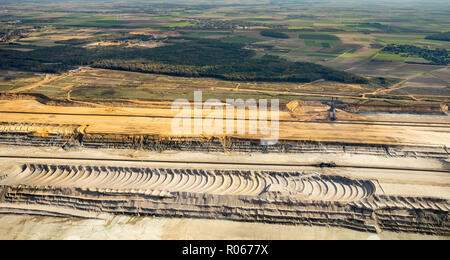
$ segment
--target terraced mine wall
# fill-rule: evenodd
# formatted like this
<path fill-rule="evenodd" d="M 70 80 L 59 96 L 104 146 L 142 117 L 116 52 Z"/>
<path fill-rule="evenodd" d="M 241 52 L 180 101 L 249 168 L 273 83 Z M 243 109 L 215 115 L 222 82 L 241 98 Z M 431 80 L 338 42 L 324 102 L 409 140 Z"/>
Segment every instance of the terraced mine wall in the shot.
<path fill-rule="evenodd" d="M 343 109 L 348 112 L 379 112 L 402 113 L 414 113 L 435 114 L 439 114 L 448 113 L 449 109 L 449 105 L 445 103 L 440 104 L 416 105 L 407 106 L 407 105 L 403 106 L 399 105 L 363 105 L 350 105 L 346 108 Z"/>
<path fill-rule="evenodd" d="M 82 102 L 65 100 L 55 99 L 50 98 L 42 94 L 32 93 L 14 93 L 0 92 L 0 100 L 33 100 L 45 105 L 53 106 L 76 107 L 95 107 L 95 103 L 96 104 L 104 106 L 119 107 L 149 108 L 156 108 L 171 109 L 171 102 L 162 100 L 154 100 L 146 102 L 147 101 L 140 102 L 124 100 L 113 101 L 93 100 L 89 100 L 89 102 L 85 102 L 82 100 L 78 100 Z"/>
<path fill-rule="evenodd" d="M 118 100 L 114 101 L 90 100 L 88 104 L 80 100 L 81 102 L 65 100 L 55 99 L 50 98 L 42 94 L 32 93 L 14 93 L 0 92 L 0 100 L 34 100 L 45 105 L 56 106 L 88 107 L 95 107 L 95 104 L 106 106 L 117 107 L 153 108 L 160 108 L 171 109 L 171 101 L 164 100 L 138 101 Z M 349 104 L 341 102 L 337 103 L 349 105 L 342 110 L 353 113 L 358 112 L 390 112 L 394 113 L 398 112 L 407 113 L 449 113 L 450 103 L 433 104 L 397 105 L 376 105 L 354 104 Z M 322 106 L 321 102 L 316 100 L 312 100 L 308 101 L 298 101 L 302 104 L 308 104 L 308 106 Z M 282 107 L 288 107 L 285 109 L 289 110 L 289 104 L 282 104 Z"/>
<path fill-rule="evenodd" d="M 24 146 L 46 146 L 61 147 L 68 149 L 75 147 L 81 147 L 99 149 L 132 149 L 154 151 L 165 151 L 169 150 L 180 151 L 215 152 L 276 153 L 346 153 L 383 156 L 406 157 L 448 158 L 449 154 L 447 147 L 402 146 L 370 144 L 332 143 L 322 143 L 305 141 L 281 140 L 275 145 L 263 145 L 259 139 L 245 139 L 229 137 L 218 138 L 190 137 L 164 137 L 152 135 L 87 134 L 77 125 L 66 125 L 57 127 L 44 124 L 36 124 L 32 125 L 20 124 L 0 123 L 0 144 Z"/>
<path fill-rule="evenodd" d="M 149 150 L 154 151 L 174 150 L 183 151 L 220 152 L 270 153 L 306 153 L 310 152 L 331 153 L 348 153 L 387 156 L 410 156 L 425 157 L 448 158 L 448 153 L 446 147 L 431 147 L 399 146 L 354 144 L 348 143 L 344 144 L 340 143 L 322 143 L 305 141 L 281 140 L 275 145 L 263 145 L 259 139 L 244 139 L 228 137 L 226 138 L 193 138 L 189 137 L 183 138 L 178 138 L 151 136 L 103 135 L 88 134 L 83 136 L 82 146 L 92 148 L 113 148 L 120 149 L 124 148 Z"/>
<path fill-rule="evenodd" d="M 16 123 L 4 123 L 0 122 L 0 143 L 4 144 L 17 145 L 40 146 L 50 146 L 63 147 L 69 143 L 73 143 L 80 140 L 81 136 L 80 129 L 83 126 L 75 125 L 66 124 L 68 125 L 44 124 L 46 123 L 38 124 Z"/>
<path fill-rule="evenodd" d="M 52 99 L 44 95 L 35 93 L 10 93 L 0 92 L 0 100 L 34 100 L 38 102 L 46 105 L 55 106 L 90 106 L 88 105 L 80 104 L 73 102 L 64 100 L 60 100 Z"/>
<path fill-rule="evenodd" d="M 242 171 L 197 169 L 164 169 L 63 165 L 24 165 L 0 181 L 0 214 L 2 205 L 9 204 L 8 213 L 14 212 L 14 205 L 27 205 L 17 209 L 17 214 L 57 215 L 69 209 L 73 209 L 83 212 L 99 212 L 132 215 L 145 215 L 167 217 L 189 217 L 223 219 L 252 222 L 330 226 L 340 227 L 369 232 L 379 232 L 385 230 L 400 232 L 410 232 L 437 235 L 450 235 L 449 201 L 441 199 L 392 196 L 388 196 L 377 193 L 377 185 L 369 180 L 355 180 L 333 176 L 326 176 L 311 172 Z M 46 213 L 33 210 L 43 205 L 54 210 Z"/>

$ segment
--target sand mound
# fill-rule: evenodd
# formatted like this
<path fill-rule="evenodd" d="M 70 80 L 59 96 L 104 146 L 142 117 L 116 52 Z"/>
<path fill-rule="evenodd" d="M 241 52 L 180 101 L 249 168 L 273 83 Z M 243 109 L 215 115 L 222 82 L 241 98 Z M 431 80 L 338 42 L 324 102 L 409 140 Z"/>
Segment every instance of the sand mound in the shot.
<path fill-rule="evenodd" d="M 170 192 L 185 192 L 201 194 L 230 195 L 241 195 L 256 196 L 267 193 L 276 193 L 286 196 L 298 197 L 310 200 L 333 201 L 350 202 L 369 198 L 375 193 L 376 187 L 371 181 L 359 180 L 353 180 L 342 177 L 296 172 L 219 170 L 167 168 L 140 168 L 69 165 L 51 165 L 29 164 L 18 168 L 6 178 L 0 181 L 0 185 L 24 185 L 38 187 L 49 186 L 63 188 L 82 188 L 108 190 L 113 189 L 141 192 L 163 191 Z"/>
<path fill-rule="evenodd" d="M 441 111 L 444 113 L 448 113 L 449 109 L 448 104 L 442 103 L 441 106 Z"/>
<path fill-rule="evenodd" d="M 326 121 L 330 120 L 330 106 L 324 105 L 318 101 L 310 101 L 294 100 L 287 104 L 286 107 L 291 114 L 291 116 L 299 120 L 310 121 Z M 338 120 L 367 120 L 367 118 L 363 116 L 353 113 L 348 112 L 338 109 L 337 108 L 336 113 Z"/>

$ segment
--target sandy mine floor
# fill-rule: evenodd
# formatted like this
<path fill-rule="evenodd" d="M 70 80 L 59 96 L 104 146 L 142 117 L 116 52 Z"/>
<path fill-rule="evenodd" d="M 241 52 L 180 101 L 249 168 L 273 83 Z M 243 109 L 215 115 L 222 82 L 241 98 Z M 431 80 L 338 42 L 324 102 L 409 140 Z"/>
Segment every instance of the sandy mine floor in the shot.
<path fill-rule="evenodd" d="M 440 212 L 441 216 L 448 216 L 450 193 L 450 162 L 447 149 L 450 145 L 449 116 L 426 116 L 418 115 L 367 114 L 357 122 L 304 122 L 285 111 L 280 114 L 280 139 L 310 141 L 319 143 L 360 144 L 362 148 L 355 153 L 350 145 L 342 151 L 323 144 L 323 150 L 313 150 L 296 154 L 230 153 L 188 151 L 184 152 L 168 151 L 159 153 L 140 150 L 92 149 L 79 146 L 65 150 L 59 147 L 30 147 L 26 145 L 0 145 L 0 181 L 6 187 L 0 191 L 0 239 L 259 239 L 448 239 L 449 237 L 421 235 L 417 233 L 398 233 L 383 231 L 377 234 L 350 229 L 297 225 L 266 224 L 287 222 L 250 223 L 221 220 L 220 212 L 230 205 L 237 208 L 236 219 L 245 219 L 254 208 L 244 197 L 263 200 L 266 206 L 266 215 L 277 205 L 272 219 L 292 217 L 292 221 L 308 207 L 307 214 L 319 214 L 317 205 L 300 206 L 285 199 L 284 195 L 297 201 L 327 202 L 324 219 L 350 214 L 349 220 L 361 212 L 340 210 L 340 205 L 349 205 L 354 209 L 391 209 L 393 213 L 387 217 L 389 224 L 392 216 L 398 217 L 398 223 L 417 223 L 421 229 L 444 228 L 439 221 L 429 224 L 426 217 L 417 221 L 417 215 L 409 216 L 417 209 Z M 82 129 L 83 134 L 111 134 L 172 136 L 171 129 L 173 110 L 159 108 L 53 107 L 33 101 L 0 101 L 0 120 L 6 132 L 18 132 L 45 137 L 48 133 L 61 135 Z M 406 156 L 397 156 L 395 149 L 388 148 L 380 154 L 376 148 L 364 148 L 364 144 L 409 147 L 414 150 Z M 172 216 L 174 204 L 181 205 L 176 216 L 190 216 L 180 213 L 201 212 L 193 218 L 140 217 L 140 213 L 149 215 Z M 374 226 L 368 217 L 360 221 L 365 231 Z M 137 212 L 135 217 L 123 215 L 129 207 Z M 182 194 L 173 204 L 171 192 Z M 263 137 L 245 135 L 235 137 L 254 139 Z M 340 167 L 322 167 L 321 163 L 338 165 Z M 93 202 L 84 208 L 76 205 L 84 205 L 84 201 Z M 317 219 L 316 215 L 308 215 L 305 219 Z M 36 204 L 29 203 L 41 195 Z M 204 203 L 200 196 L 211 199 Z M 273 194 L 281 194 L 279 198 L 269 196 Z M 42 190 L 33 190 L 28 187 L 38 187 Z M 280 199 L 276 205 L 272 198 Z M 208 116 L 206 110 L 202 116 Z"/>
<path fill-rule="evenodd" d="M 98 240 L 123 239 L 128 240 L 140 239 L 157 240 L 192 240 L 229 240 L 305 240 L 318 239 L 322 240 L 349 239 L 367 240 L 426 239 L 450 239 L 450 237 L 444 237 L 388 232 L 377 234 L 367 233 L 337 228 L 280 225 L 274 224 L 250 223 L 219 220 L 187 219 L 160 218 L 150 217 L 135 217 L 104 215 L 104 219 L 91 219 L 87 220 L 29 216 L 0 215 L 0 240 L 14 239 L 39 240 L 81 240 L 91 239 Z"/>
<path fill-rule="evenodd" d="M 172 117 L 175 113 L 168 109 L 154 109 L 128 108 L 111 111 L 107 108 L 69 107 L 56 107 L 43 105 L 35 101 L 19 100 L 21 101 L 0 101 L 0 111 L 19 112 L 17 113 L 2 113 L 1 122 L 17 122 L 33 124 L 44 122 L 48 124 L 70 124 L 87 125 L 86 133 L 106 133 L 139 135 L 144 134 L 155 134 L 163 136 L 173 136 L 172 129 Z M 445 146 L 450 147 L 450 128 L 446 126 L 417 126 L 413 127 L 409 124 L 404 125 L 379 123 L 371 123 L 349 124 L 345 122 L 326 123 L 320 122 L 301 122 L 281 121 L 279 125 L 279 139 L 290 140 L 307 140 L 320 142 L 365 143 L 376 144 Z M 255 135 L 250 135 L 247 130 L 245 134 L 232 134 L 228 136 L 244 138 L 267 138 L 267 135 L 263 135 L 259 132 Z M 280 112 L 280 120 L 292 120 L 288 112 Z M 199 135 L 192 131 L 184 134 L 186 136 Z M 249 121 L 246 121 L 246 129 L 249 130 Z M 212 125 L 220 124 L 216 119 Z M 211 136 L 204 131 L 203 136 Z M 301 117 L 293 120 L 302 121 Z M 118 117 L 113 115 L 128 115 Z M 222 122 L 224 128 L 227 122 Z M 204 115 L 209 114 L 205 110 Z M 203 120 L 203 126 L 207 122 Z"/>
<path fill-rule="evenodd" d="M 178 152 L 167 152 L 163 153 L 131 150 L 97 149 L 81 148 L 69 151 L 65 151 L 59 148 L 46 147 L 41 148 L 33 147 L 21 147 L 0 145 L 0 156 L 28 155 L 50 157 L 57 153 L 58 157 L 71 158 L 86 158 L 86 160 L 69 160 L 27 159 L 16 159 L 0 158 L 0 172 L 6 172 L 13 167 L 28 163 L 37 163 L 53 165 L 61 165 L 114 166 L 147 168 L 168 167 L 191 169 L 201 168 L 206 169 L 254 170 L 255 166 L 244 163 L 261 163 L 257 170 L 264 170 L 310 172 L 315 172 L 330 176 L 343 176 L 353 179 L 364 179 L 376 181 L 380 186 L 379 193 L 389 195 L 422 196 L 450 199 L 450 176 L 447 171 L 449 166 L 443 163 L 441 159 L 423 158 L 395 158 L 366 155 L 338 154 L 326 154 L 314 153 L 298 155 L 294 154 L 265 154 L 257 153 L 253 154 L 237 153 L 224 154 L 220 153 Z M 391 169 L 383 169 L 321 168 L 304 166 L 288 166 L 264 165 L 271 162 L 293 164 L 327 162 L 349 165 L 363 165 L 377 167 L 387 167 L 424 169 L 430 169 L 430 171 L 407 171 Z M 95 158 L 134 160 L 129 162 L 88 161 Z M 202 164 L 202 162 L 225 162 L 217 165 Z M 139 162 L 139 160 L 153 160 L 159 162 Z M 236 163 L 236 165 L 229 165 L 225 163 Z M 170 161 L 183 163 L 174 164 Z M 435 170 L 444 172 L 432 172 Z"/>

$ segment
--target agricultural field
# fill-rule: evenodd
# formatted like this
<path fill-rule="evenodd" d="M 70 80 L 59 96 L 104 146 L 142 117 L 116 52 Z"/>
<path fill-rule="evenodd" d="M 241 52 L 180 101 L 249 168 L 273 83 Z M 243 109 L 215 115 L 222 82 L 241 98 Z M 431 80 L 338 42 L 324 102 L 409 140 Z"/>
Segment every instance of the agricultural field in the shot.
<path fill-rule="evenodd" d="M 376 89 L 388 88 L 390 85 L 379 85 L 372 78 L 385 77 L 384 81 L 392 85 L 405 83 L 402 92 L 412 88 L 417 80 L 424 84 L 429 81 L 435 88 L 444 89 L 433 93 L 443 94 L 449 86 L 446 66 L 431 65 L 429 61 L 419 56 L 389 53 L 382 50 L 391 44 L 414 46 L 425 48 L 450 50 L 450 42 L 434 40 L 427 36 L 450 30 L 450 25 L 445 12 L 448 6 L 441 4 L 425 8 L 419 5 L 403 8 L 390 4 L 378 5 L 376 9 L 364 4 L 352 4 L 352 13 L 345 4 L 325 3 L 308 4 L 283 2 L 276 5 L 256 5 L 250 1 L 237 5 L 230 5 L 225 2 L 211 5 L 205 3 L 188 5 L 177 3 L 166 5 L 162 3 L 140 3 L 138 7 L 113 3 L 109 5 L 91 2 L 80 5 L 73 3 L 44 3 L 38 4 L 29 3 L 26 7 L 10 2 L 0 14 L 0 24 L 5 30 L 4 42 L 0 44 L 0 54 L 14 58 L 9 62 L 20 66 L 3 65 L 2 71 L 25 71 L 34 66 L 34 73 L 65 73 L 80 66 L 99 66 L 105 69 L 131 70 L 136 72 L 171 73 L 167 76 L 144 75 L 149 80 L 123 81 L 113 77 L 107 81 L 100 75 L 91 75 L 91 81 L 75 76 L 66 76 L 32 88 L 33 92 L 47 95 L 53 98 L 65 98 L 70 91 L 71 98 L 88 99 L 161 99 L 161 93 L 166 98 L 184 97 L 196 89 L 209 89 L 213 97 L 222 97 L 236 93 L 230 90 L 238 86 L 241 90 L 247 87 L 265 91 L 281 91 L 275 95 L 286 101 L 302 93 L 311 98 L 334 94 L 354 98 Z M 196 65 L 196 69 L 176 66 L 186 66 L 172 57 L 157 57 L 158 62 L 170 60 L 170 64 L 163 64 L 151 69 L 135 69 L 136 58 L 127 59 L 126 65 L 111 65 L 109 54 L 95 54 L 95 63 L 90 60 L 69 58 L 60 64 L 58 59 L 43 59 L 51 47 L 67 48 L 68 55 L 81 51 L 69 48 L 83 48 L 100 53 L 107 48 L 129 48 L 120 57 L 139 49 L 137 53 L 144 53 L 143 49 L 162 48 L 170 49 L 171 45 L 202 40 L 217 41 L 213 45 L 225 44 L 222 48 L 241 48 L 248 51 L 246 67 L 233 65 L 234 75 L 224 75 L 221 69 L 211 70 L 201 66 L 219 64 L 229 66 L 231 59 L 219 59 L 215 62 L 196 61 L 187 65 Z M 326 79 L 329 87 L 324 87 L 316 82 L 320 77 L 309 78 L 286 70 L 282 74 L 291 73 L 289 80 L 276 75 L 275 68 L 265 68 L 274 75 L 259 81 L 259 74 L 249 77 L 254 68 L 247 68 L 266 60 L 267 55 L 280 58 L 279 64 L 317 64 L 349 75 L 336 75 L 335 79 L 342 79 L 341 83 Z M 0 91 L 20 90 L 26 82 L 36 83 L 41 75 L 21 80 L 1 80 Z M 22 66 L 15 58 L 20 52 L 27 59 L 35 54 L 39 69 L 28 60 Z M 244 94 L 255 97 L 266 97 L 270 94 L 253 91 Z M 336 84 L 361 86 L 358 92 L 352 87 L 335 88 Z M 178 78 L 172 76 L 181 76 L 176 84 L 165 82 L 167 78 Z M 191 79 L 187 77 L 192 73 L 205 76 L 201 79 Z M 368 83 L 363 84 L 358 77 L 366 77 Z M 110 75 L 121 74 L 126 72 L 112 71 Z M 265 82 L 279 80 L 299 82 Z M 268 32 L 283 37 L 272 37 Z M 149 59 L 147 67 L 155 62 Z M 242 55 L 231 51 L 229 55 Z M 213 79 L 218 73 L 222 78 Z M 353 80 L 343 79 L 353 76 Z M 205 52 L 198 55 L 211 55 Z M 94 9 L 98 12 L 89 12 Z M 140 56 L 147 54 L 134 54 Z"/>
<path fill-rule="evenodd" d="M 370 0 L 172 0 L 111 0 L 105 1 L 83 0 L 0 0 L 0 198 L 0 239 L 81 239 L 106 237 L 110 239 L 274 239 L 448 239 L 450 232 L 450 66 L 450 5 L 445 0 Z M 165 256 L 178 250 L 174 246 Z"/>
<path fill-rule="evenodd" d="M 26 72 L 4 71 L 0 71 L 0 91 L 8 92 L 19 88 L 35 84 L 41 81 L 45 78 L 45 75 L 41 75 L 33 73 Z"/>

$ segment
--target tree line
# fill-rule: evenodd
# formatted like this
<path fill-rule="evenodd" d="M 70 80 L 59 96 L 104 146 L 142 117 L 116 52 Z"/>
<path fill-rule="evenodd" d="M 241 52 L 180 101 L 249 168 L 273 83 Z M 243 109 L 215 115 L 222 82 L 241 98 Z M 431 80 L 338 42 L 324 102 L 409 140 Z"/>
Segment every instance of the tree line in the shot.
<path fill-rule="evenodd" d="M 418 56 L 426 60 L 427 60 L 436 65 L 449 65 L 449 60 L 448 51 L 445 49 L 432 49 L 419 47 L 411 45 L 397 45 L 393 44 L 385 47 L 382 51 L 384 52 L 398 54 L 405 54 L 409 55 Z"/>
<path fill-rule="evenodd" d="M 229 80 L 250 81 L 295 82 L 309 82 L 322 79 L 347 83 L 369 83 L 366 78 L 349 73 L 332 69 L 321 65 L 303 62 L 292 62 L 280 57 L 266 55 L 262 57 L 255 57 L 256 51 L 244 49 L 244 44 L 232 43 L 225 43 L 218 40 L 203 39 L 184 41 L 180 39 L 173 39 L 169 45 L 152 49 L 144 48 L 127 48 L 120 46 L 107 46 L 92 48 L 86 48 L 70 45 L 38 48 L 30 52 L 23 52 L 12 50 L 0 50 L 0 69 L 9 69 L 14 68 L 22 70 L 52 73 L 61 72 L 79 66 L 87 65 L 100 68 L 182 76 L 203 77 L 211 77 Z"/>
<path fill-rule="evenodd" d="M 273 30 L 262 30 L 260 33 L 260 35 L 267 37 L 283 39 L 287 39 L 291 37 L 290 36 L 282 32 L 277 31 Z"/>
<path fill-rule="evenodd" d="M 431 40 L 446 41 L 450 41 L 450 30 L 449 32 L 445 32 L 433 34 L 426 37 L 425 39 Z"/>

